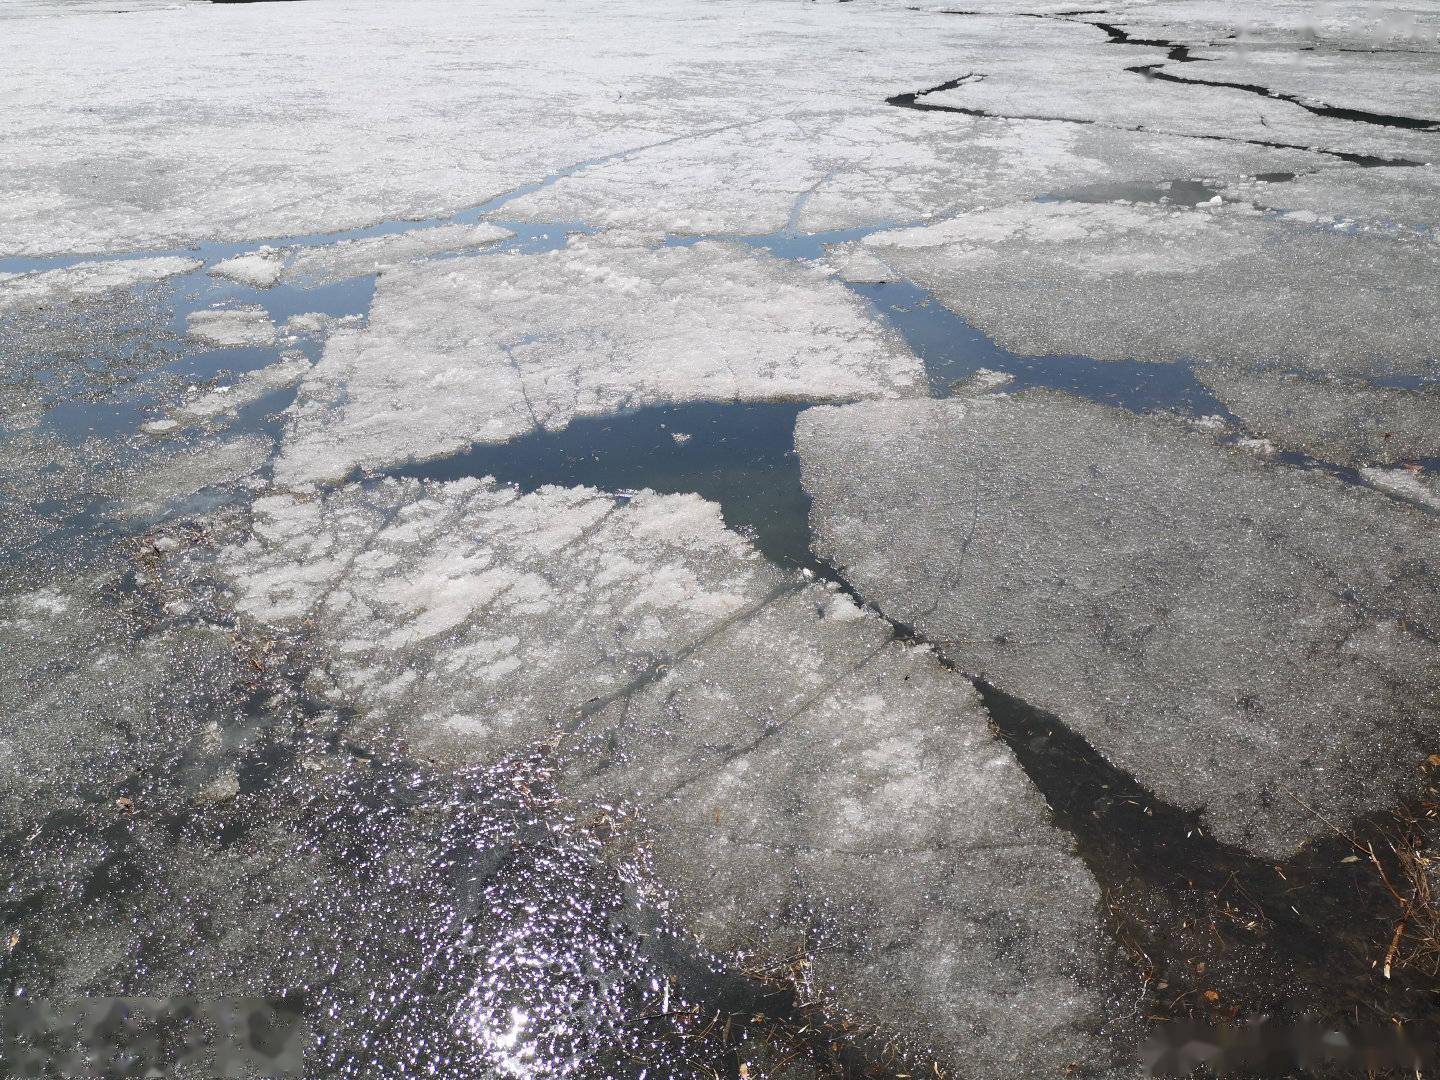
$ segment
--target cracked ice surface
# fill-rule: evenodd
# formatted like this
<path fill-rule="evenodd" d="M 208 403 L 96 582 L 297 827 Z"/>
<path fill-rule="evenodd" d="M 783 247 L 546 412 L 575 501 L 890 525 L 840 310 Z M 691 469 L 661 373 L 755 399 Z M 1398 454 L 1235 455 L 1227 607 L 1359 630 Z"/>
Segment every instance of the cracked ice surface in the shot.
<path fill-rule="evenodd" d="M 1440 371 L 1440 295 L 1432 286 L 1440 272 L 1440 245 L 1419 235 L 1400 239 L 1342 232 L 1307 221 L 1280 220 L 1246 205 L 1225 204 L 1186 208 L 1115 203 L 1041 202 L 1015 204 L 963 215 L 926 227 L 874 234 L 864 244 L 1011 351 L 1027 355 L 1068 354 L 1106 359 L 1251 361 L 1357 376 L 1422 375 Z"/>
<path fill-rule="evenodd" d="M 443 484 L 387 480 L 316 497 L 276 495 L 255 502 L 251 530 L 212 555 L 186 555 L 176 572 L 218 573 L 235 590 L 238 611 L 270 632 L 312 631 L 326 666 L 310 678 L 361 711 L 359 737 L 399 738 L 424 757 L 464 768 L 540 740 L 552 740 L 569 794 L 639 808 L 678 915 L 714 950 L 755 950 L 772 959 L 814 949 L 814 980 L 835 1004 L 967 1064 L 980 1077 L 1047 1071 L 1102 1053 L 1086 1032 L 1095 1023 L 1096 887 L 1006 748 L 993 737 L 973 688 L 838 592 L 777 571 L 721 523 L 718 506 L 691 495 L 638 494 L 628 501 L 589 488 L 544 488 L 527 495 L 474 479 Z"/>
<path fill-rule="evenodd" d="M 1009 398 L 871 404 L 811 409 L 801 415 L 796 432 L 819 552 L 887 616 L 914 626 L 962 668 L 1057 716 L 1162 797 L 1184 807 L 1201 807 L 1214 835 L 1272 858 L 1284 856 L 1324 827 L 1295 798 L 1337 823 L 1396 802 L 1440 724 L 1435 638 L 1440 622 L 1434 571 L 1440 559 L 1431 518 L 1391 499 L 1313 472 L 1273 465 L 1162 418 L 1142 418 L 1058 394 L 1035 393 Z"/>
<path fill-rule="evenodd" d="M 1300 450 L 1316 458 L 1342 465 L 1384 464 L 1429 457 L 1440 457 L 1440 389 L 1377 388 L 1361 382 L 1333 378 L 1319 379 L 1269 372 L 1249 372 L 1228 366 L 1214 365 L 1198 369 L 1197 376 L 1250 431 L 1287 449 Z"/>
<path fill-rule="evenodd" d="M 71 5 L 63 17 L 10 20 L 6 42 L 32 62 L 1 72 L 0 138 L 11 152 L 0 166 L 0 255 L 169 247 L 200 239 L 255 239 L 451 214 L 585 162 L 608 161 L 516 203 L 531 218 L 564 205 L 611 221 L 672 229 L 765 232 L 785 227 L 803 196 L 796 224 L 810 229 L 893 222 L 1030 193 L 1057 167 L 1098 180 L 1136 176 L 1128 155 L 1151 155 L 1143 175 L 1172 176 L 1152 150 L 1168 140 L 1173 164 L 1248 155 L 1248 173 L 1317 157 L 1228 143 L 1235 135 L 1392 153 L 1423 137 L 1312 117 L 1291 105 L 1246 97 L 1242 132 L 1236 132 L 1235 91 L 1153 84 L 1122 69 L 1159 52 L 1115 47 L 1094 27 L 1028 19 L 968 19 L 889 6 L 753 3 L 652 5 L 633 0 L 587 9 L 583 18 L 534 0 L 507 5 L 479 21 L 443 0 L 411 0 L 403 4 L 287 5 L 280 35 L 269 5 L 195 5 L 131 13 L 132 33 L 115 34 L 115 17 Z M 1058 109 L 1095 97 L 1088 113 L 1126 132 L 1094 132 L 1041 134 L 1035 128 L 894 109 L 885 99 L 942 83 L 970 71 L 986 77 L 941 99 L 1031 115 L 1039 95 Z M 1176 129 L 1205 140 L 1169 140 L 1150 130 L 1177 116 Z"/>
<path fill-rule="evenodd" d="M 671 249 L 578 241 L 563 250 L 527 256 L 479 257 L 393 271 L 381 278 L 367 329 L 332 334 L 322 359 L 303 382 L 275 471 L 282 483 L 339 480 L 356 467 L 372 469 L 444 455 L 477 442 L 502 442 L 538 428 L 560 429 L 578 417 L 651 404 L 705 400 L 839 400 L 924 394 L 926 385 L 921 363 L 898 339 L 877 327 L 860 300 L 816 269 L 792 266 L 713 242 Z"/>
<path fill-rule="evenodd" d="M 1292 103 L 1231 88 L 1154 81 L 1129 68 L 1156 63 L 1167 73 L 1191 77 L 1191 69 L 1206 65 L 1166 65 L 1164 50 L 1113 45 L 1099 27 L 1053 20 L 1025 19 L 1022 31 L 1014 18 L 966 19 L 975 28 L 969 44 L 956 50 L 948 79 L 967 74 L 976 76 L 959 86 L 926 95 L 924 102 L 933 106 L 980 110 L 989 115 L 1044 118 L 1186 136 L 1248 140 L 1428 160 L 1436 142 L 1433 135 L 1315 115 Z M 1367 59 L 1352 58 L 1347 65 L 1349 83 L 1363 86 L 1371 67 Z M 1434 72 L 1421 69 L 1411 74 L 1435 86 Z"/>

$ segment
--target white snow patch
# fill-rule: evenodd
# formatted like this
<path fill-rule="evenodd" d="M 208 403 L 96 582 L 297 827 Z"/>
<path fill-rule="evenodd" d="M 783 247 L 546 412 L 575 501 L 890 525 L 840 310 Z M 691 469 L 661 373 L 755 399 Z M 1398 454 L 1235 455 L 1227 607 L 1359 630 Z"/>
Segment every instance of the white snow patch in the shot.
<path fill-rule="evenodd" d="M 283 262 L 279 255 L 267 250 L 235 257 L 218 263 L 210 268 L 210 274 L 230 279 L 260 289 L 269 288 L 279 280 L 283 269 Z"/>

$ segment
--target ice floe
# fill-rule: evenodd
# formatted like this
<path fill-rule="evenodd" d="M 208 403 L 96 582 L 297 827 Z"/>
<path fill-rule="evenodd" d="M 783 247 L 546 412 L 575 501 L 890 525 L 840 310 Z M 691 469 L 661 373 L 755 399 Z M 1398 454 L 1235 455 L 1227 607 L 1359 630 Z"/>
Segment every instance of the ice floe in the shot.
<path fill-rule="evenodd" d="M 275 253 L 267 249 L 262 251 L 234 257 L 218 263 L 210 268 L 210 273 L 261 289 L 273 286 L 280 278 L 283 268 L 283 260 Z"/>
<path fill-rule="evenodd" d="M 176 576 L 220 574 L 246 622 L 262 633 L 304 636 L 322 662 L 308 683 L 360 712 L 354 736 L 383 747 L 398 739 L 426 759 L 467 768 L 528 744 L 549 743 L 558 759 L 561 789 L 585 805 L 623 806 L 638 814 L 658 873 L 682 922 L 714 950 L 771 960 L 807 953 L 815 988 L 837 1007 L 989 1078 L 1060 1068 L 1072 1060 L 1097 1061 L 1097 889 L 1004 744 L 994 739 L 974 689 L 833 588 L 776 570 L 720 522 L 719 507 L 692 495 L 618 497 L 588 488 L 546 488 L 527 494 L 473 479 L 442 484 L 387 480 L 318 496 L 276 495 L 256 501 L 248 530 L 211 552 L 177 556 Z"/>
<path fill-rule="evenodd" d="M 478 257 L 396 270 L 381 278 L 367 328 L 331 334 L 323 357 L 302 384 L 276 468 L 282 483 L 340 480 L 355 468 L 375 469 L 451 453 L 474 443 L 505 441 L 532 430 L 563 428 L 577 417 L 654 404 L 698 401 L 839 400 L 924 394 L 923 366 L 898 338 L 878 327 L 859 298 L 816 269 L 792 266 L 716 242 L 665 248 L 578 241 L 563 250 L 526 256 Z"/>
<path fill-rule="evenodd" d="M 311 368 L 311 362 L 301 354 L 286 355 L 274 363 L 244 373 L 232 383 L 216 387 L 190 397 L 172 410 L 172 429 L 176 420 L 188 423 L 212 423 L 244 408 L 279 390 L 295 385 Z M 146 430 L 154 430 L 156 423 L 151 423 Z"/>
<path fill-rule="evenodd" d="M 818 551 L 887 616 L 913 626 L 959 666 L 1063 720 L 1164 799 L 1202 812 L 1215 836 L 1269 857 L 1283 857 L 1326 826 L 1390 804 L 1405 793 L 1440 724 L 1435 637 L 1440 626 L 1435 570 L 1440 558 L 1432 519 L 1421 512 L 1319 472 L 1275 465 L 1161 418 L 1145 418 L 1058 394 L 1033 392 L 1007 398 L 863 404 L 802 412 L 796 430 Z"/>
<path fill-rule="evenodd" d="M 270 345 L 275 341 L 276 329 L 266 310 L 256 304 L 232 309 L 210 309 L 189 313 L 186 322 L 187 335 L 198 343 L 221 348 L 233 348 Z"/>

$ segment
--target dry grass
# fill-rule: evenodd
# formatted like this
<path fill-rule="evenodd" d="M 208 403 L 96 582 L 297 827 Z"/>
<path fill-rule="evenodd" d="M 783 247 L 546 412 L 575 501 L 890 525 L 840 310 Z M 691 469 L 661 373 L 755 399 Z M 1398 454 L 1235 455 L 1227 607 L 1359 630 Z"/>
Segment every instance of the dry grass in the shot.
<path fill-rule="evenodd" d="M 1399 909 L 1396 925 L 1383 959 L 1385 977 L 1400 969 L 1430 980 L 1440 980 L 1440 755 L 1431 755 L 1425 767 L 1424 794 L 1415 804 L 1395 813 L 1396 823 L 1384 838 L 1387 858 L 1378 858 L 1372 846 L 1366 853 Z M 1388 874 L 1383 863 L 1390 862 L 1392 870 Z"/>

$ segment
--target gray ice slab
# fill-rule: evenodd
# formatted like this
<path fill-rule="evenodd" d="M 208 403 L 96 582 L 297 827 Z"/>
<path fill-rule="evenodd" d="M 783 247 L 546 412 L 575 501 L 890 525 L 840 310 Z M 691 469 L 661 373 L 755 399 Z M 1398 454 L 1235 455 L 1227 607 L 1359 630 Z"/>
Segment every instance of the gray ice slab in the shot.
<path fill-rule="evenodd" d="M 818 551 L 888 617 L 912 625 L 960 667 L 1057 716 L 1167 801 L 1204 810 L 1204 821 L 1217 837 L 1271 858 L 1287 856 L 1309 837 L 1401 798 L 1440 726 L 1435 637 L 1440 632 L 1439 549 L 1431 518 L 1389 498 L 1316 472 L 1275 465 L 1164 418 L 1145 418 L 1057 394 L 1030 393 L 1014 397 L 817 408 L 801 414 L 797 432 Z"/>
<path fill-rule="evenodd" d="M 777 570 L 721 523 L 718 507 L 695 496 L 642 492 L 627 500 L 587 488 L 543 488 L 526 496 L 481 480 L 438 484 L 390 480 L 319 496 L 279 495 L 257 501 L 249 528 L 217 549 L 178 558 L 176 580 L 219 573 L 246 624 L 263 634 L 302 635 L 322 661 L 307 682 L 359 712 L 355 736 L 383 746 L 397 739 L 442 766 L 468 768 L 520 747 L 546 742 L 558 757 L 562 788 L 582 809 L 601 804 L 635 816 L 676 914 L 709 948 L 761 964 L 806 955 L 815 990 L 834 1006 L 983 1077 L 1008 1077 L 1101 1060 L 1096 886 L 1006 747 L 993 736 L 976 692 L 926 650 L 895 641 L 888 625 L 835 590 Z"/>
<path fill-rule="evenodd" d="M 1251 432 L 1285 449 L 1301 451 L 1318 459 L 1346 466 L 1381 465 L 1440 456 L 1440 388 L 1413 389 L 1373 387 L 1362 382 L 1332 378 L 1315 378 L 1210 365 L 1197 370 L 1197 376 Z"/>
<path fill-rule="evenodd" d="M 1107 359 L 1229 361 L 1273 364 L 1335 374 L 1418 376 L 1440 372 L 1440 292 L 1432 286 L 1440 273 L 1440 246 L 1423 234 L 1401 237 L 1346 232 L 1309 214 L 1301 218 L 1262 213 L 1251 205 L 1221 203 L 1196 207 L 1076 202 L 1021 203 L 973 213 L 921 228 L 871 235 L 864 245 L 1014 353 L 1076 355 Z"/>

